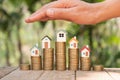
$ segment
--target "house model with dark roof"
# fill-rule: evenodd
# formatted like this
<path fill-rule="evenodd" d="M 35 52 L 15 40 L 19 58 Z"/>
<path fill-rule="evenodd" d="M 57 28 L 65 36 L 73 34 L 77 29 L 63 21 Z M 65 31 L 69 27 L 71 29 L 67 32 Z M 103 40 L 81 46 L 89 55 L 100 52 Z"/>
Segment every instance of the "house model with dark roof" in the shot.
<path fill-rule="evenodd" d="M 51 44 L 51 38 L 49 36 L 45 36 L 41 39 L 42 41 L 42 48 L 50 48 Z"/>
<path fill-rule="evenodd" d="M 31 55 L 32 56 L 40 56 L 40 53 L 39 48 L 37 43 L 36 45 L 35 45 L 30 49 Z"/>

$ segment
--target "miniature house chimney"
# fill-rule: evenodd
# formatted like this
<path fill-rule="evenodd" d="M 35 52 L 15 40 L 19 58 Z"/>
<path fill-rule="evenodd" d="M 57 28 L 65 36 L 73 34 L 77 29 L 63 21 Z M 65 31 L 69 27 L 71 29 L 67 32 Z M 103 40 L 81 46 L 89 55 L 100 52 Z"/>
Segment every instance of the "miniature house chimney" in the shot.
<path fill-rule="evenodd" d="M 38 47 L 38 43 L 36 43 L 37 48 Z"/>
<path fill-rule="evenodd" d="M 89 45 L 86 45 L 87 48 L 89 48 Z"/>
<path fill-rule="evenodd" d="M 75 41 L 76 40 L 76 36 L 74 36 Z"/>

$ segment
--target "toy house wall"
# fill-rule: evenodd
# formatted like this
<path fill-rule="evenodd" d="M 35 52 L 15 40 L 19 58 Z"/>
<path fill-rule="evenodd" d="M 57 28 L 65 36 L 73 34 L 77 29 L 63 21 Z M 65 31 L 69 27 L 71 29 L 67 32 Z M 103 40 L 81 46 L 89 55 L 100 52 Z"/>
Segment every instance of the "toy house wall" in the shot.
<path fill-rule="evenodd" d="M 74 41 L 70 42 L 69 46 L 71 47 L 69 48 L 78 48 L 78 44 Z"/>
<path fill-rule="evenodd" d="M 35 56 L 39 56 L 40 54 L 39 53 L 39 49 L 36 48 L 35 46 L 34 48 L 32 48 L 31 52 L 31 56 Z M 36 54 L 36 50 L 38 50 L 38 53 L 37 55 Z"/>
<path fill-rule="evenodd" d="M 90 56 L 90 52 L 86 49 L 85 49 L 81 51 L 81 57 L 89 57 Z M 86 52 L 88 52 L 88 56 L 86 56 Z"/>
<path fill-rule="evenodd" d="M 66 33 L 62 31 L 61 31 L 57 33 L 57 40 L 56 38 L 57 42 L 66 42 Z"/>
<path fill-rule="evenodd" d="M 45 37 L 42 41 L 42 48 L 50 48 L 50 39 L 46 37 L 46 39 Z"/>

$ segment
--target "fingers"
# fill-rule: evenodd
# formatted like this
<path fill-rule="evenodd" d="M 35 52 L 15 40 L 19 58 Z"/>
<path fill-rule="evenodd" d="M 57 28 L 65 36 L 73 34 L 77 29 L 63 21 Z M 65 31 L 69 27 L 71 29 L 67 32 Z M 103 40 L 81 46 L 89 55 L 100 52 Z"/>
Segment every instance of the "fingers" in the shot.
<path fill-rule="evenodd" d="M 50 8 L 52 9 L 48 9 L 46 12 L 46 14 L 49 18 L 55 20 L 53 19 L 58 19 L 69 20 L 70 18 L 70 9 L 60 8 Z"/>
<path fill-rule="evenodd" d="M 46 13 L 47 17 L 46 18 L 42 18 L 40 21 L 54 20 L 58 20 L 56 19 L 61 20 L 66 20 L 70 21 L 71 17 L 70 12 L 72 10 L 60 8 L 52 8 L 47 10 L 46 9 Z"/>
<path fill-rule="evenodd" d="M 41 12 L 37 13 L 39 14 L 34 14 L 34 15 L 26 19 L 25 21 L 28 23 L 41 20 L 42 19 L 46 17 L 45 11 Z"/>
<path fill-rule="evenodd" d="M 36 21 L 40 21 L 45 18 L 47 18 L 46 11 L 48 8 L 53 8 L 60 7 L 64 7 L 61 5 L 64 5 L 60 3 L 62 2 L 55 1 L 53 2 L 52 2 L 44 6 L 40 9 L 34 13 L 28 18 L 26 20 L 24 20 L 28 23 Z"/>
<path fill-rule="evenodd" d="M 50 3 L 48 4 L 47 4 L 42 7 L 31 15 L 30 17 L 34 16 L 39 13 L 44 11 L 45 10 L 50 7 L 51 3 Z"/>
<path fill-rule="evenodd" d="M 50 20 L 49 18 L 45 18 L 40 20 L 41 21 L 44 21 L 42 22 Z"/>

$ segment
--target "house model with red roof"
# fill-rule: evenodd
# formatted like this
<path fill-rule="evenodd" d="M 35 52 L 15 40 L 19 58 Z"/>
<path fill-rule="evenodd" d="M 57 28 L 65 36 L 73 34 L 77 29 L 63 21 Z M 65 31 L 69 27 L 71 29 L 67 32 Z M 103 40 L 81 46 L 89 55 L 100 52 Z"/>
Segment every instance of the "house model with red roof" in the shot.
<path fill-rule="evenodd" d="M 40 56 L 40 53 L 39 48 L 37 43 L 35 46 L 34 46 L 30 49 L 31 55 L 32 56 Z"/>
<path fill-rule="evenodd" d="M 76 36 L 72 38 L 69 42 L 69 47 L 72 48 L 78 48 L 78 39 L 77 41 Z"/>
<path fill-rule="evenodd" d="M 87 45 L 83 47 L 82 48 L 80 51 L 81 57 L 90 57 L 90 47 L 89 49 L 88 45 Z"/>

